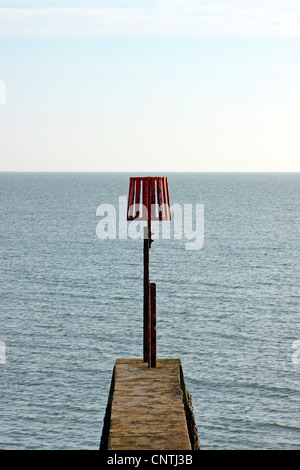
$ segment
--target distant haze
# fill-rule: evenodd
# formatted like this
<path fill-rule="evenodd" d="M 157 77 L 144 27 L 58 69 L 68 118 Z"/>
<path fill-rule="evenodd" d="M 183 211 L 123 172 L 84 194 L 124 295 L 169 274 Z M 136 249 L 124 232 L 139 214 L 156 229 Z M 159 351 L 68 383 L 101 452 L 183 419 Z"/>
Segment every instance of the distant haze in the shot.
<path fill-rule="evenodd" d="M 54 0 L 10 1 L 0 0 L 0 171 L 130 171 L 134 172 L 211 171 L 257 171 L 292 172 L 299 171 L 300 140 L 299 136 L 300 104 L 300 7 L 297 1 L 255 1 L 248 2 L 223 0 L 209 1 L 92 0 L 58 1 Z"/>

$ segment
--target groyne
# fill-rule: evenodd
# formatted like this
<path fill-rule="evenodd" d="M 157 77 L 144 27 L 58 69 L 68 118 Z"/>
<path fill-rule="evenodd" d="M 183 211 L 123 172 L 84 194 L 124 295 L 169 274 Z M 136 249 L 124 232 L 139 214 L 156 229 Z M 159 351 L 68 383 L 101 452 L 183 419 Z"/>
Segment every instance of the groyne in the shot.
<path fill-rule="evenodd" d="M 116 362 L 113 371 L 109 396 L 103 426 L 100 444 L 100 450 L 199 450 L 199 442 L 197 429 L 194 417 L 191 396 L 186 388 L 182 366 L 180 359 L 158 359 L 156 368 L 150 368 L 142 359 L 132 358 L 118 358 Z"/>

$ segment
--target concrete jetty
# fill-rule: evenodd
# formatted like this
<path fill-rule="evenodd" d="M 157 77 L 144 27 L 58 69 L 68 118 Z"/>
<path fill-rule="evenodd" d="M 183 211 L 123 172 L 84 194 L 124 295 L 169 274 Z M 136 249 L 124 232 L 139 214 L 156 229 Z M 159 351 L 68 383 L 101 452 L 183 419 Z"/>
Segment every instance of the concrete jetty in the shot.
<path fill-rule="evenodd" d="M 116 360 L 114 367 L 100 444 L 100 450 L 199 450 L 198 434 L 194 418 L 191 397 L 186 388 L 180 359 L 158 359 L 156 368 L 149 368 L 147 363 L 140 359 L 134 358 L 120 359 Z"/>

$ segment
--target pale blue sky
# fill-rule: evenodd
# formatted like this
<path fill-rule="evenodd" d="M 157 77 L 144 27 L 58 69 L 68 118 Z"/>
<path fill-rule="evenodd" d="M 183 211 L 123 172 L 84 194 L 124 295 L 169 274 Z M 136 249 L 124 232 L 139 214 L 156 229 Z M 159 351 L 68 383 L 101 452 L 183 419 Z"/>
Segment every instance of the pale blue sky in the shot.
<path fill-rule="evenodd" d="M 0 171 L 152 171 L 160 173 L 174 171 L 299 171 L 300 67 L 300 9 L 296 1 L 190 1 L 127 0 L 97 1 L 6 1 L 0 0 L 0 82 L 6 86 L 5 104 L 0 104 Z"/>

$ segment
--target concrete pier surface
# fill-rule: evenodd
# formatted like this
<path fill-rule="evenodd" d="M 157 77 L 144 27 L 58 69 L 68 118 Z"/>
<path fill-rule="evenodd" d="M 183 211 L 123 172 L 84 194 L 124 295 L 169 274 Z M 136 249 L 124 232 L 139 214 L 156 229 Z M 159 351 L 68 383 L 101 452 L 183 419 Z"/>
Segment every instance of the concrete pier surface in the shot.
<path fill-rule="evenodd" d="M 148 364 L 137 358 L 117 359 L 114 368 L 100 445 L 100 450 L 198 450 L 199 446 L 197 430 L 194 418 L 190 395 L 186 389 L 180 359 L 158 359 L 156 368 L 148 368 Z"/>

